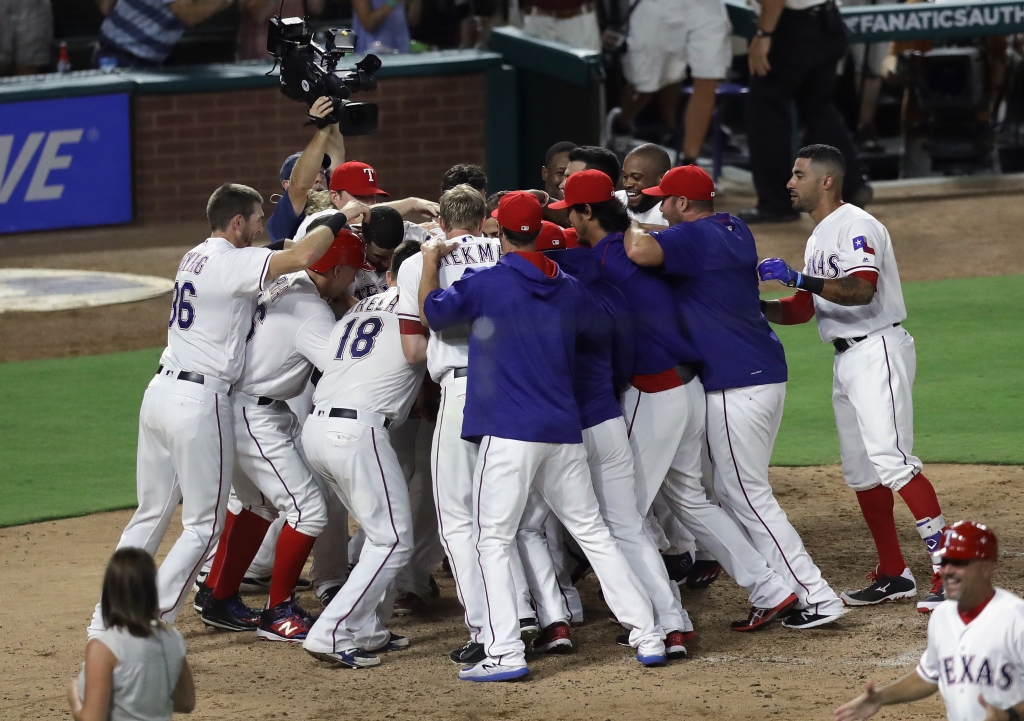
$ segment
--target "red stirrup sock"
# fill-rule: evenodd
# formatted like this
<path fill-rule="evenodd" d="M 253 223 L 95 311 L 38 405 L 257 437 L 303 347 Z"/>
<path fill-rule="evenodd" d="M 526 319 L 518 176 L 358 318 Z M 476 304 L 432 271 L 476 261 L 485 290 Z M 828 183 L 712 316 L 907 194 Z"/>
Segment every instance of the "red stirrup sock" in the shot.
<path fill-rule="evenodd" d="M 224 529 L 220 537 L 211 567 L 205 582 L 206 586 L 211 589 L 215 588 L 223 567 L 226 556 L 227 548 L 227 542 L 235 521 L 238 515 L 227 511 L 226 516 Z"/>
<path fill-rule="evenodd" d="M 268 606 L 273 607 L 288 600 L 291 596 L 306 561 L 313 547 L 316 537 L 307 535 L 296 530 L 286 523 L 277 541 L 274 564 L 272 574 Z"/>
<path fill-rule="evenodd" d="M 921 473 L 917 473 L 899 492 L 916 520 L 916 526 L 919 534 L 924 541 L 928 555 L 934 554 L 938 549 L 941 542 L 941 533 L 945 524 L 940 505 L 933 487 L 929 480 Z"/>
<path fill-rule="evenodd" d="M 246 572 L 257 554 L 271 522 L 244 508 L 237 517 L 232 527 L 230 536 L 224 544 L 225 559 L 213 591 L 213 598 L 223 600 L 237 593 Z"/>
<path fill-rule="evenodd" d="M 901 551 L 894 520 L 894 497 L 890 488 L 880 485 L 865 491 L 858 491 L 856 495 L 864 517 L 875 543 L 879 559 L 879 571 L 880 575 L 899 576 L 905 570 L 906 564 Z"/>

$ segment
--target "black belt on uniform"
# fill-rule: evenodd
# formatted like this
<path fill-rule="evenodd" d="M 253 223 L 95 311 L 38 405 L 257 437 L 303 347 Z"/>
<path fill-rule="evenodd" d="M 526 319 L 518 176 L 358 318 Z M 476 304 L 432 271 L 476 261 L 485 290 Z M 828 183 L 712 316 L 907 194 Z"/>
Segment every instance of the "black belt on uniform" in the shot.
<path fill-rule="evenodd" d="M 835 348 L 837 353 L 842 353 L 846 351 L 855 344 L 867 339 L 867 336 L 861 336 L 848 339 L 841 338 L 837 339 L 832 342 Z M 900 326 L 900 322 L 892 323 L 892 327 Z"/>
<path fill-rule="evenodd" d="M 354 420 L 358 420 L 358 413 L 356 410 L 344 408 L 332 408 L 329 413 L 329 417 L 339 417 Z M 391 424 L 391 419 L 385 419 L 383 425 L 384 430 L 389 428 Z"/>
<path fill-rule="evenodd" d="M 453 371 L 453 378 L 459 378 L 466 377 L 468 374 L 468 368 L 464 367 L 459 368 L 455 368 Z"/>
<path fill-rule="evenodd" d="M 177 376 L 178 380 L 193 382 L 201 385 L 205 385 L 205 378 L 202 374 L 186 371 L 180 371 Z M 158 374 L 162 372 L 163 368 L 162 364 L 158 366 Z"/>
<path fill-rule="evenodd" d="M 684 385 L 690 382 L 697 374 L 695 365 L 691 364 L 681 364 L 674 367 L 674 369 Z"/>
<path fill-rule="evenodd" d="M 259 406 L 268 406 L 276 402 L 276 399 L 268 397 L 259 397 L 257 404 Z"/>

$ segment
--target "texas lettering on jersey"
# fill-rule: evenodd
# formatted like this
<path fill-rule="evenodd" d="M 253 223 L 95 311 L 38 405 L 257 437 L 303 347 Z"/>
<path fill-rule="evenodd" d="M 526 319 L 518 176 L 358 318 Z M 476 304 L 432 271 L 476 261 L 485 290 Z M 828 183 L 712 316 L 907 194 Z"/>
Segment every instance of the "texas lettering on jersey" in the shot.
<path fill-rule="evenodd" d="M 939 667 L 948 687 L 960 684 L 970 684 L 997 688 L 1001 690 L 1007 690 L 1013 683 L 1013 664 L 1005 663 L 997 668 L 989 658 L 979 658 L 974 655 L 957 655 L 940 658 Z"/>

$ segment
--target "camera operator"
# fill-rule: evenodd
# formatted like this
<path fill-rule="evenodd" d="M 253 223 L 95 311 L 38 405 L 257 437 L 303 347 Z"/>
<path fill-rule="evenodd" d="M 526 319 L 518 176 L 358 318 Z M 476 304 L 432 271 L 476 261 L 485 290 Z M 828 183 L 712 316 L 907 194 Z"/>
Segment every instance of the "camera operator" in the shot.
<path fill-rule="evenodd" d="M 345 150 L 343 137 L 340 133 L 338 123 L 317 130 L 304 151 L 289 156 L 282 165 L 280 179 L 284 192 L 266 226 L 271 241 L 275 242 L 294 237 L 305 213 L 308 192 L 312 189 L 325 190 L 332 171 L 344 162 Z M 308 111 L 309 118 L 323 118 L 332 112 L 334 103 L 327 97 L 320 97 Z"/>

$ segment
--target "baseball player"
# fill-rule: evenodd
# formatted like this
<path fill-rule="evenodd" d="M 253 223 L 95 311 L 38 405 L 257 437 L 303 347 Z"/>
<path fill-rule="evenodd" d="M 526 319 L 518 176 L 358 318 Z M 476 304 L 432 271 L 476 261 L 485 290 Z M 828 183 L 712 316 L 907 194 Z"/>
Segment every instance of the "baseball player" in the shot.
<path fill-rule="evenodd" d="M 441 386 L 441 398 L 433 440 L 431 462 L 434 499 L 439 535 L 451 568 L 459 600 L 465 610 L 465 620 L 471 639 L 464 647 L 452 651 L 451 658 L 455 664 L 470 664 L 484 660 L 481 630 L 486 621 L 485 595 L 474 544 L 472 492 L 472 476 L 480 446 L 461 438 L 466 395 L 469 348 L 469 327 L 456 327 L 441 332 L 429 331 L 427 365 L 430 377 Z M 500 241 L 480 237 L 486 201 L 471 186 L 456 186 L 441 197 L 439 222 L 449 242 L 458 242 L 457 248 L 442 258 L 437 274 L 441 288 L 447 288 L 469 270 L 480 270 L 494 266 L 502 254 Z M 403 336 L 422 339 L 428 332 L 421 310 L 421 279 L 424 273 L 424 256 L 420 254 L 409 258 L 399 274 L 399 314 Z M 538 630 L 528 601 L 529 589 L 516 552 L 512 562 L 517 567 L 512 571 L 519 579 L 516 597 L 526 631 Z"/>
<path fill-rule="evenodd" d="M 622 234 L 630 222 L 623 205 L 613 198 L 611 182 L 600 171 L 588 170 L 570 176 L 565 186 L 566 196 L 576 201 L 568 213 L 582 244 L 590 246 L 601 267 L 601 276 L 624 293 L 635 330 L 634 373 L 620 400 L 633 453 L 637 509 L 645 517 L 660 488 L 664 498 L 702 544 L 721 561 L 731 576 L 750 593 L 752 608 L 747 618 L 732 625 L 736 631 L 753 631 L 764 627 L 798 600 L 755 549 L 733 519 L 721 508 L 709 502 L 701 482 L 701 447 L 704 441 L 705 411 L 704 393 L 694 367 L 699 356 L 687 337 L 670 286 L 655 273 L 638 267 L 627 257 Z"/>
<path fill-rule="evenodd" d="M 315 391 L 313 410 L 302 430 L 302 443 L 311 465 L 333 488 L 366 535 L 366 542 L 349 578 L 307 633 L 303 646 L 313 657 L 341 667 L 361 668 L 379 665 L 379 658 L 372 652 L 399 650 L 408 646 L 408 640 L 387 630 L 377 610 L 383 598 L 394 599 L 393 581 L 410 556 L 412 519 L 405 476 L 390 441 L 389 428 L 404 421 L 416 397 L 423 378 L 426 342 L 410 344 L 402 340 L 397 313 L 399 295 L 394 276 L 389 270 L 389 291 L 363 299 L 338 321 L 331 336 L 331 355 Z M 404 259 L 419 250 L 415 243 L 408 243 L 396 252 L 392 265 L 397 273 Z"/>
<path fill-rule="evenodd" d="M 486 619 L 481 633 L 486 659 L 459 671 L 462 681 L 508 681 L 528 674 L 515 601 L 515 587 L 510 565 L 510 553 L 520 521 L 536 495 L 551 508 L 584 550 L 602 582 L 605 599 L 622 623 L 631 629 L 630 641 L 643 665 L 663 665 L 666 659 L 662 634 L 655 624 L 651 603 L 601 518 L 587 464 L 578 410 L 573 396 L 572 372 L 577 334 L 590 338 L 595 303 L 585 290 L 558 270 L 557 265 L 533 249 L 541 224 L 541 205 L 534 196 L 522 192 L 504 195 L 497 209 L 503 256 L 492 269 L 467 275 L 443 290 L 439 288 L 437 262 L 459 245 L 434 241 L 424 245 L 421 287 L 423 314 L 434 331 L 470 326 L 468 379 L 462 438 L 481 442 L 473 483 L 475 549 L 484 584 Z"/>
<path fill-rule="evenodd" d="M 916 596 L 916 582 L 903 557 L 895 528 L 893 491 L 898 492 L 916 519 L 916 527 L 930 555 L 937 550 L 944 519 L 934 488 L 922 472 L 922 461 L 913 455 L 913 422 L 912 389 L 916 368 L 915 339 L 902 327 L 906 312 L 891 239 L 885 227 L 870 214 L 841 200 L 845 167 L 842 154 L 831 146 L 811 145 L 800 150 L 788 186 L 795 210 L 809 213 L 817 225 L 806 246 L 803 272 L 795 272 L 781 258 L 766 259 L 757 268 L 762 281 L 775 280 L 799 290 L 792 297 L 763 302 L 764 314 L 771 322 L 785 324 L 804 323 L 816 315 L 820 337 L 835 346 L 833 400 L 845 481 L 854 490 L 877 549 L 879 564 L 869 575 L 870 585 L 841 595 L 847 605 L 867 605 Z M 929 612 L 943 601 L 943 590 L 935 565 L 930 593 L 917 603 L 918 611 Z"/>
<path fill-rule="evenodd" d="M 1009 591 L 994 586 L 992 582 L 998 552 L 996 535 L 984 525 L 970 521 L 960 521 L 943 530 L 936 555 L 947 601 L 936 606 L 929 619 L 926 648 L 916 669 L 891 684 L 878 689 L 869 680 L 865 685 L 865 693 L 835 710 L 835 721 L 862 721 L 875 715 L 882 707 L 925 698 L 939 691 L 946 706 L 949 721 L 1018 721 L 1024 713 L 1024 600 Z"/>
<path fill-rule="evenodd" d="M 769 459 L 783 412 L 787 369 L 783 347 L 760 313 L 758 288 L 753 271 L 757 262 L 754 238 L 744 224 L 726 213 L 714 214 L 714 183 L 708 174 L 696 166 L 681 166 L 666 173 L 658 187 L 646 189 L 645 193 L 662 199 L 662 211 L 672 227 L 650 233 L 635 228 L 626 232 L 626 252 L 637 265 L 662 268 L 699 358 L 707 418 L 707 442 L 714 469 L 716 499 L 740 522 L 754 546 L 799 600 L 788 609 L 776 608 L 785 628 L 807 629 L 833 622 L 843 615 L 843 604 L 826 582 L 772 492 L 768 476 Z"/>
<path fill-rule="evenodd" d="M 673 659 L 686 657 L 685 638 L 694 629 L 678 598 L 678 588 L 671 583 L 661 557 L 644 528 L 644 519 L 637 509 L 632 452 L 616 389 L 627 386 L 632 376 L 634 353 L 634 332 L 628 306 L 620 290 L 600 278 L 600 263 L 588 247 L 565 248 L 556 235 L 551 241 L 543 230 L 536 246 L 559 264 L 559 268 L 584 286 L 599 307 L 592 318 L 598 333 L 577 345 L 573 377 L 574 393 L 579 410 L 588 464 L 601 515 L 654 606 L 655 620 L 665 635 L 666 656 Z M 542 577 L 531 583 L 543 632 L 533 645 L 540 650 L 557 641 L 568 641 L 569 622 L 568 607 L 555 622 L 544 614 L 564 606 L 551 556 L 539 542 L 545 518 L 551 510 L 538 504 L 532 517 L 525 514 L 517 536 L 527 571 Z M 568 183 L 564 208 L 573 207 L 586 188 L 581 182 Z M 587 179 L 589 174 L 607 188 L 607 178 L 598 171 L 584 171 L 578 178 Z M 534 534 L 523 532 L 532 526 Z M 533 546 L 533 553 L 522 550 Z M 621 641 L 628 645 L 628 636 Z"/>
<path fill-rule="evenodd" d="M 378 174 L 372 166 L 358 161 L 349 161 L 338 166 L 332 174 L 329 186 L 330 198 L 336 208 L 341 209 L 354 199 L 368 205 L 381 205 L 394 208 L 404 217 L 417 215 L 435 218 L 438 213 L 438 204 L 424 199 L 413 197 L 395 201 L 381 201 L 390 196 L 378 187 Z M 407 221 L 406 226 L 407 233 L 415 227 Z M 419 234 L 414 234 L 410 239 L 420 239 Z"/>
<path fill-rule="evenodd" d="M 615 192 L 615 196 L 626 208 L 630 218 L 636 221 L 649 230 L 668 225 L 660 210 L 660 202 L 658 198 L 642 194 L 644 189 L 657 186 L 663 176 L 672 166 L 670 158 L 661 146 L 648 142 L 635 148 L 627 154 L 623 160 L 621 178 L 622 189 Z"/>
<path fill-rule="evenodd" d="M 291 595 L 316 539 L 327 523 L 327 508 L 320 482 L 313 476 L 300 452 L 301 423 L 285 402 L 301 394 L 314 367 L 325 367 L 329 361 L 328 344 L 336 319 L 326 299 L 342 297 L 363 261 L 363 242 L 350 231 L 340 230 L 327 253 L 307 270 L 279 278 L 260 295 L 246 344 L 244 369 L 234 391 L 237 468 L 232 485 L 244 508 L 236 517 L 228 516 L 224 541 L 220 544 L 205 588 L 211 589 L 210 599 L 204 603 L 201 618 L 206 625 L 233 631 L 255 630 L 257 636 L 271 641 L 303 641 L 312 621 Z M 277 541 L 267 606 L 254 625 L 251 617 L 238 615 L 237 593 L 245 572 L 255 556 L 266 533 L 280 512 L 288 518 Z"/>
<path fill-rule="evenodd" d="M 238 380 L 243 369 L 245 340 L 258 293 L 279 277 L 304 269 L 323 256 L 346 219 L 342 214 L 325 229 L 319 229 L 290 249 L 277 252 L 251 246 L 253 239 L 262 232 L 262 197 L 250 187 L 227 183 L 213 192 L 206 208 L 212 236 L 185 254 L 177 270 L 168 327 L 168 345 L 161 357 L 158 372 L 147 388 L 140 412 L 137 470 L 138 509 L 117 542 L 119 547 L 138 547 L 155 554 L 180 499 L 183 531 L 160 565 L 157 580 L 162 621 L 174 622 L 201 567 L 222 532 L 234 460 L 232 385 Z M 101 609 L 98 603 L 89 630 L 90 638 L 104 629 Z"/>

